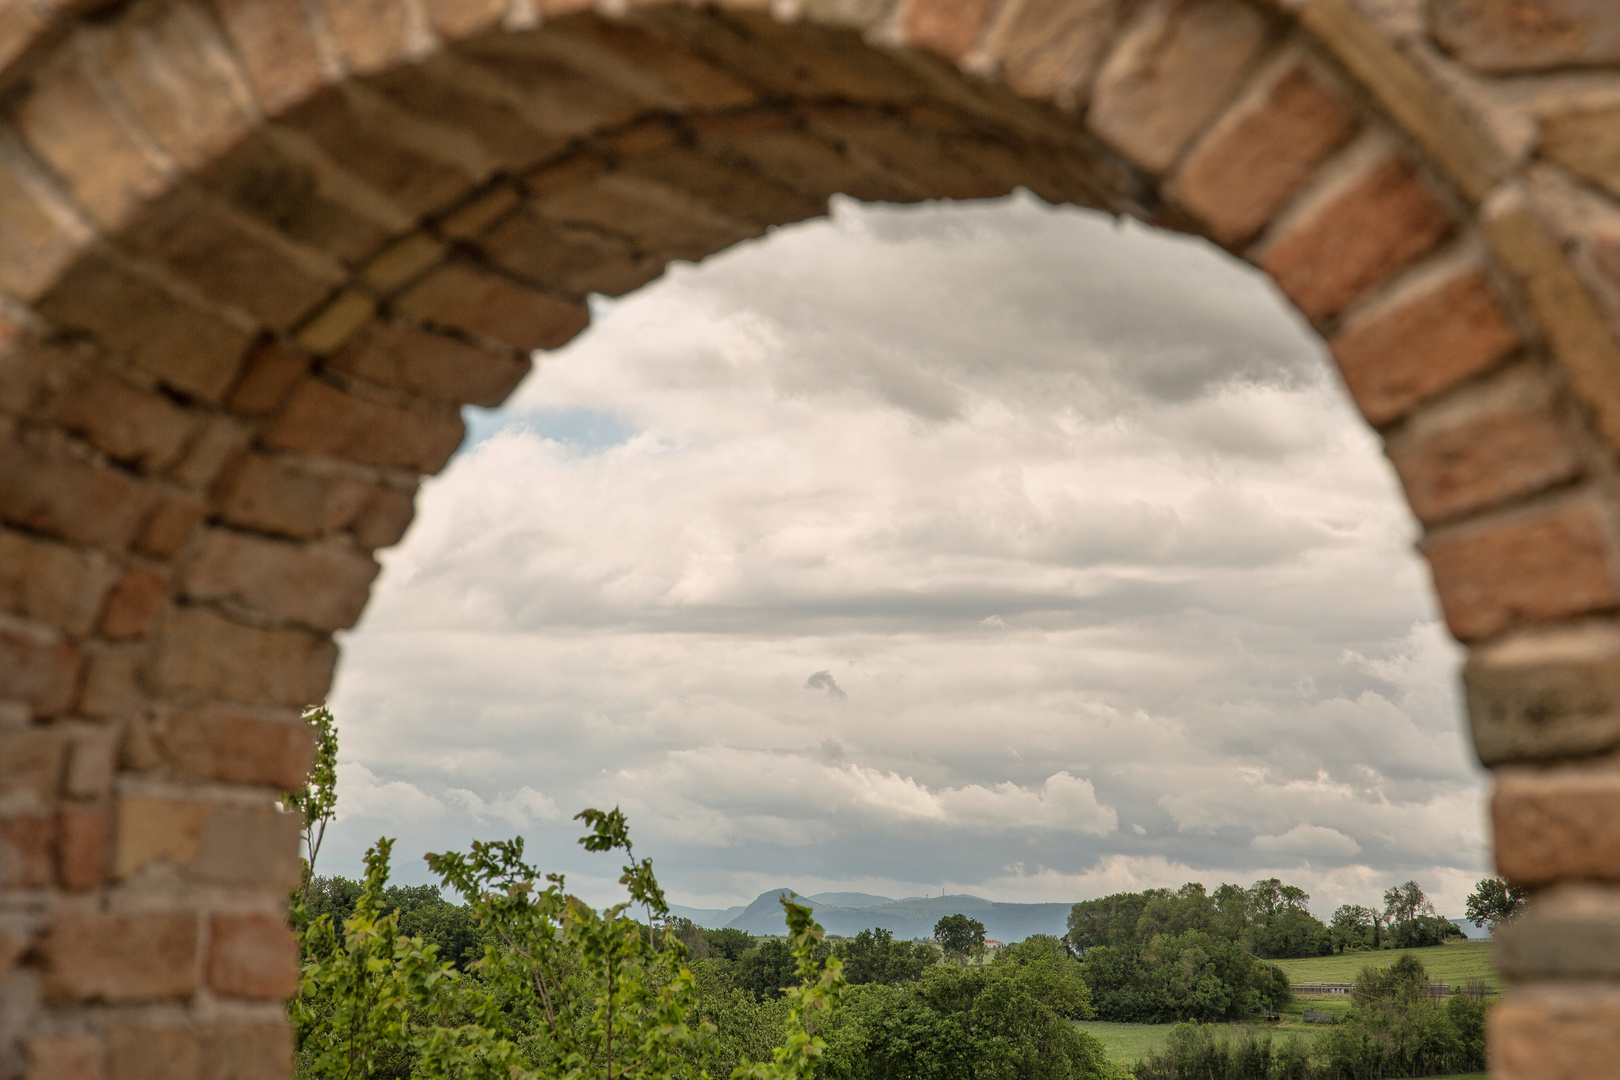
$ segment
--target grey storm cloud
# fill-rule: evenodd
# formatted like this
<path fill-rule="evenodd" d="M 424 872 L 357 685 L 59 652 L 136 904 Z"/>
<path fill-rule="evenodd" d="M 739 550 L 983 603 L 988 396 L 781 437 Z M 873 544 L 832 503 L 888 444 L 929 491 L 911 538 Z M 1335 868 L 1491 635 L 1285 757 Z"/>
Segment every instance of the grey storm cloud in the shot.
<path fill-rule="evenodd" d="M 829 698 L 846 699 L 847 695 L 843 689 L 839 687 L 836 681 L 829 671 L 821 670 L 809 675 L 803 687 L 808 690 L 825 690 Z"/>
<path fill-rule="evenodd" d="M 1458 651 L 1439 625 L 1394 476 L 1340 390 L 1317 340 L 1264 281 L 1202 243 L 1025 198 L 904 208 L 836 203 L 831 219 L 778 230 L 615 301 L 598 301 L 592 330 L 542 362 L 504 410 L 470 417 L 477 438 L 423 489 L 417 521 L 385 566 L 363 624 L 348 634 L 333 703 L 343 729 L 339 812 L 322 869 L 351 873 L 377 834 L 398 835 L 402 877 L 423 877 L 408 854 L 514 833 L 586 895 L 611 897 L 617 870 L 579 855 L 569 815 L 586 806 L 622 805 L 677 902 L 722 907 L 781 885 L 905 895 L 945 888 L 999 899 L 1064 900 L 1147 886 L 1279 876 L 1303 884 L 1320 912 L 1415 876 L 1451 914 L 1485 865 L 1481 772 L 1466 750 L 1455 687 Z"/>

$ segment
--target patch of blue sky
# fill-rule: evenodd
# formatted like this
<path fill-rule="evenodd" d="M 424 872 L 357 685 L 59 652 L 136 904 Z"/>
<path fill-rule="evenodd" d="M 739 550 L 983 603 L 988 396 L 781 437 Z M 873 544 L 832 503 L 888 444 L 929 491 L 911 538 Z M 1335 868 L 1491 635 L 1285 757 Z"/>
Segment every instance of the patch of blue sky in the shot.
<path fill-rule="evenodd" d="M 582 407 L 555 409 L 524 409 L 508 408 L 488 409 L 466 406 L 462 410 L 467 433 L 458 453 L 468 452 L 491 437 L 503 431 L 520 430 L 567 445 L 581 455 L 595 454 L 628 441 L 635 433 L 619 416 L 610 412 Z"/>

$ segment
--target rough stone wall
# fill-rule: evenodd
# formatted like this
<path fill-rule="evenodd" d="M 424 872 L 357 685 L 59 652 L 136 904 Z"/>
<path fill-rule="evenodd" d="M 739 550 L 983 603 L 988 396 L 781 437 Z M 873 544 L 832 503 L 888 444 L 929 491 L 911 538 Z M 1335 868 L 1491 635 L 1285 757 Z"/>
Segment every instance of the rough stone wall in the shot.
<path fill-rule="evenodd" d="M 0 1077 L 282 1080 L 291 1061 L 280 1001 L 295 986 L 294 953 L 281 913 L 297 872 L 296 821 L 274 810 L 275 792 L 299 780 L 311 751 L 298 709 L 325 696 L 336 658 L 331 633 L 355 623 L 378 568 L 371 554 L 403 534 L 419 477 L 440 470 L 463 436 L 458 406 L 498 404 L 530 368 L 530 350 L 557 347 L 586 327 L 588 292 L 616 295 L 772 226 L 822 214 L 830 193 L 894 201 L 999 196 L 1014 187 L 1204 235 L 1264 269 L 1321 333 L 1404 482 L 1451 631 L 1472 649 L 1466 675 L 1476 747 L 1498 776 L 1493 810 L 1501 871 L 1540 892 L 1498 951 L 1513 986 L 1493 1023 L 1493 1069 L 1506 1078 L 1620 1076 L 1620 489 L 1620 4 L 1601 0 L 790 0 L 709 8 L 563 0 L 0 0 Z"/>

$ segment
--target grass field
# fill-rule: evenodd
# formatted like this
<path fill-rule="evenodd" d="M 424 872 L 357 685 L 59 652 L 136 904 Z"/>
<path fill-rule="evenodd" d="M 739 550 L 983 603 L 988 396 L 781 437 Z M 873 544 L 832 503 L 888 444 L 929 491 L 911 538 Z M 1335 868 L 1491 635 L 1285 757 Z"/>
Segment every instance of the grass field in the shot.
<path fill-rule="evenodd" d="M 1426 948 L 1351 953 L 1327 957 L 1273 961 L 1287 973 L 1291 982 L 1352 982 L 1364 965 L 1386 966 L 1404 954 L 1413 955 L 1424 965 L 1433 981 L 1461 987 L 1471 978 L 1483 979 L 1491 987 L 1500 987 L 1500 978 L 1491 964 L 1491 944 L 1487 942 L 1461 942 Z"/>

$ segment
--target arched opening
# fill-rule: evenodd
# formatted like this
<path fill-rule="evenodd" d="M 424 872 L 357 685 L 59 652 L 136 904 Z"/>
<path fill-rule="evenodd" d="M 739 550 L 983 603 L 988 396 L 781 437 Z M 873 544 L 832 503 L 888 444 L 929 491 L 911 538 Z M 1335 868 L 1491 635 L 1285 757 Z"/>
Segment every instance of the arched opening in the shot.
<path fill-rule="evenodd" d="M 1571 4 L 1570 34 L 1547 41 L 1483 3 L 1437 2 L 1434 43 L 1333 0 L 1291 14 L 1248 3 L 807 6 L 774 19 L 759 11 L 650 7 L 612 17 L 482 2 L 384 5 L 225 0 L 213 6 L 148 2 L 80 17 L 13 4 L 2 30 L 9 93 L 0 143 L 0 280 L 6 336 L 0 507 L 8 547 L 0 680 L 4 687 L 5 1029 L 5 1068 L 136 1075 L 152 1061 L 195 1061 L 194 1074 L 279 1075 L 286 1065 L 278 999 L 290 986 L 275 914 L 295 866 L 291 832 L 269 803 L 308 756 L 295 708 L 325 695 L 336 656 L 330 634 L 357 619 L 377 567 L 370 553 L 402 534 L 419 475 L 437 471 L 463 438 L 459 405 L 499 402 L 528 369 L 527 349 L 558 347 L 585 326 L 587 293 L 623 294 L 676 258 L 698 258 L 778 224 L 817 216 L 831 193 L 898 201 L 999 196 L 1014 188 L 1208 236 L 1263 268 L 1328 340 L 1356 404 L 1381 433 L 1414 507 L 1450 630 L 1467 644 L 1476 748 L 1499 772 L 1496 859 L 1506 875 L 1533 886 L 1614 879 L 1613 776 L 1595 763 L 1615 745 L 1611 455 L 1617 351 L 1601 302 L 1609 168 L 1578 136 L 1609 113 L 1548 91 L 1546 135 L 1536 147 L 1481 123 L 1480 71 L 1612 63 L 1613 16 Z M 1613 1061 L 1612 990 L 1568 980 L 1620 972 L 1617 954 L 1570 945 L 1610 919 L 1614 901 L 1600 888 L 1553 890 L 1506 960 L 1521 989 L 1497 1012 L 1498 1064 L 1506 1076 Z"/>

